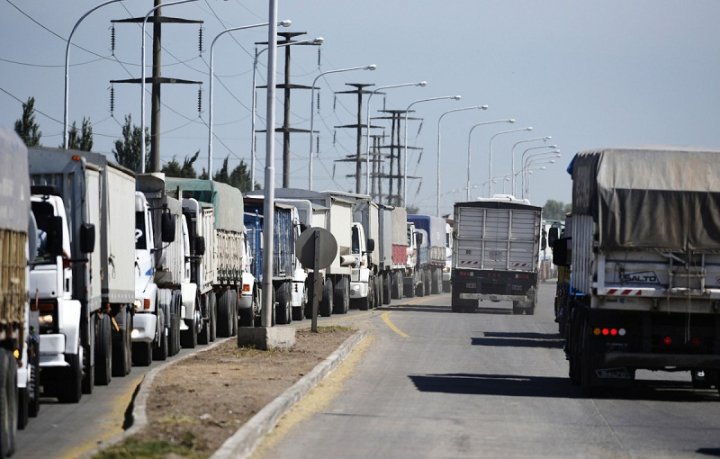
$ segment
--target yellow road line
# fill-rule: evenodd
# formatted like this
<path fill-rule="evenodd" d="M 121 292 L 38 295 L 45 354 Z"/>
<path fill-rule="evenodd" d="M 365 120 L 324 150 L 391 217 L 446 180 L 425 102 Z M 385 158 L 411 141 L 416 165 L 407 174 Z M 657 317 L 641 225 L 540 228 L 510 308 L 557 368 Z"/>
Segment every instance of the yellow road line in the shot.
<path fill-rule="evenodd" d="M 389 312 L 386 312 L 381 315 L 382 319 L 389 328 L 399 335 L 404 338 L 406 338 L 410 335 L 408 335 L 401 330 L 390 320 L 389 316 Z"/>

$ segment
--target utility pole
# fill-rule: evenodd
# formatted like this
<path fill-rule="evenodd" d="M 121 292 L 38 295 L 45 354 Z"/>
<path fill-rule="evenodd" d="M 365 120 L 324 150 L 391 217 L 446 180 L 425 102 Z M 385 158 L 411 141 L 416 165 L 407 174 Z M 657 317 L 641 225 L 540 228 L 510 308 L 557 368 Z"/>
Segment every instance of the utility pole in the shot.
<path fill-rule="evenodd" d="M 355 193 L 360 194 L 361 192 L 362 166 L 363 160 L 362 149 L 363 129 L 368 127 L 363 123 L 362 116 L 363 111 L 362 109 L 363 95 L 373 93 L 364 89 L 375 84 L 355 83 L 346 83 L 346 85 L 356 89 L 336 92 L 336 94 L 357 94 L 357 122 L 354 124 L 335 126 L 335 128 L 352 128 L 356 129 L 356 149 L 355 162 L 356 164 L 354 177 L 356 182 L 355 189 Z"/>
<path fill-rule="evenodd" d="M 388 114 L 388 116 L 378 117 L 374 119 L 386 119 L 391 121 L 390 143 L 378 147 L 382 150 L 389 150 L 389 172 L 382 177 L 387 178 L 389 184 L 387 198 L 387 204 L 397 206 L 402 203 L 402 198 L 403 180 L 404 176 L 402 168 L 404 163 L 402 156 L 404 150 L 405 150 L 402 137 L 403 132 L 401 128 L 407 110 L 389 109 L 379 111 Z M 419 150 L 417 147 L 408 146 L 407 150 Z M 408 117 L 408 121 L 420 120 L 420 118 Z M 418 178 L 416 177 L 407 177 L 410 178 Z"/>
<path fill-rule="evenodd" d="M 146 78 L 146 84 L 151 83 L 151 147 L 150 151 L 151 163 L 151 171 L 160 172 L 160 140 L 161 84 L 191 84 L 202 85 L 201 81 L 172 78 L 165 78 L 161 76 L 161 62 L 162 40 L 161 32 L 163 23 L 194 24 L 202 24 L 203 20 L 192 20 L 170 17 L 162 17 L 161 8 L 157 8 L 152 17 L 147 21 L 153 23 L 153 72 L 151 78 Z M 145 17 L 111 20 L 112 23 L 143 23 Z M 138 78 L 111 80 L 110 83 L 122 83 L 141 84 L 142 80 Z M 161 0 L 154 0 L 154 7 L 161 6 Z M 146 133 L 142 133 L 142 142 Z M 208 171 L 208 175 L 212 176 L 212 172 Z"/>
<path fill-rule="evenodd" d="M 290 123 L 291 105 L 291 89 L 312 89 L 312 87 L 306 85 L 292 84 L 290 80 L 291 51 L 291 47 L 297 45 L 303 45 L 317 46 L 321 44 L 309 41 L 299 42 L 293 42 L 293 38 L 306 34 L 306 32 L 278 32 L 277 34 L 280 39 L 277 42 L 278 47 L 284 47 L 284 82 L 276 85 L 276 89 L 284 89 L 284 100 L 283 123 L 281 127 L 275 128 L 275 132 L 281 132 L 283 135 L 283 160 L 282 187 L 286 188 L 290 187 L 290 133 L 309 133 L 309 130 L 305 129 L 291 127 Z M 268 42 L 257 42 L 256 45 L 268 45 Z M 267 88 L 267 86 L 258 86 L 261 88 Z M 267 130 L 261 130 L 257 132 L 264 132 Z"/>

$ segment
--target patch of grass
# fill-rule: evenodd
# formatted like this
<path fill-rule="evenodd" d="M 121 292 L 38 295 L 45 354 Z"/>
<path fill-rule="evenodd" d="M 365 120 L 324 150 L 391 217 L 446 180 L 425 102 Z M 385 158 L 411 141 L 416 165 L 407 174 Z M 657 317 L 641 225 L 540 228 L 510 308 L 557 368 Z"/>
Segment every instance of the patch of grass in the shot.
<path fill-rule="evenodd" d="M 158 440 L 152 440 L 144 441 L 131 438 L 104 450 L 92 457 L 95 459 L 131 459 L 138 458 L 143 459 L 160 458 L 165 457 L 170 454 L 175 454 L 183 457 L 192 459 L 206 457 L 207 455 L 194 450 L 194 438 L 189 438 L 193 435 L 188 432 L 180 440 L 180 444 L 173 444 L 166 441 Z"/>

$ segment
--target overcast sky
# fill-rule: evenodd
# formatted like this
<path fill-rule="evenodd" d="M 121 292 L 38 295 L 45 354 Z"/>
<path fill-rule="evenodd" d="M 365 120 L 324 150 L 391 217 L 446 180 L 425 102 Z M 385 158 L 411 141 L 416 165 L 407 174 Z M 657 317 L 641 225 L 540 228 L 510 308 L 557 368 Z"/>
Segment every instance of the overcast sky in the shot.
<path fill-rule="evenodd" d="M 473 197 L 484 193 L 478 187 L 488 179 L 489 136 L 504 130 L 532 126 L 534 131 L 499 135 L 493 143 L 493 176 L 511 174 L 510 150 L 516 141 L 552 135 L 563 156 L 531 177 L 529 198 L 538 205 L 549 199 L 570 201 L 570 181 L 565 169 L 574 152 L 598 147 L 661 144 L 719 147 L 720 77 L 720 1 L 643 0 L 620 1 L 498 0 L 398 1 L 298 0 L 279 2 L 279 17 L 293 20 L 291 31 L 308 32 L 303 38 L 324 37 L 319 68 L 316 47 L 293 47 L 292 82 L 309 85 L 319 72 L 374 63 L 378 70 L 330 74 L 319 81 L 321 104 L 314 123 L 321 136 L 320 158 L 315 162 L 314 189 L 354 189 L 352 165 L 333 161 L 355 152 L 354 131 L 333 126 L 355 123 L 356 100 L 350 96 L 332 96 L 349 82 L 371 83 L 380 86 L 427 80 L 426 88 L 388 89 L 385 107 L 399 110 L 420 99 L 459 94 L 463 100 L 417 103 L 414 115 L 424 120 L 409 125 L 409 144 L 422 149 L 410 155 L 408 173 L 422 178 L 408 183 L 408 202 L 431 214 L 435 211 L 437 121 L 448 110 L 481 104 L 490 105 L 489 110 L 452 113 L 442 119 L 441 212 L 450 212 L 453 201 L 465 199 L 469 128 L 476 123 L 514 117 L 517 123 L 481 126 L 473 131 L 471 144 Z M 21 102 L 34 95 L 44 146 L 62 144 L 64 43 L 77 19 L 101 1 L 69 0 L 0 0 L 0 126 L 10 127 L 21 114 Z M 110 113 L 110 80 L 140 77 L 141 35 L 137 24 L 117 24 L 114 57 L 111 51 L 111 20 L 146 15 L 153 0 L 128 0 L 101 8 L 86 18 L 76 31 L 70 57 L 70 120 L 92 119 L 96 151 L 110 154 L 127 113 L 139 124 L 140 86 L 115 84 L 115 111 Z M 163 85 L 161 156 L 163 162 L 200 152 L 198 170 L 207 165 L 208 69 L 210 41 L 223 29 L 267 21 L 267 2 L 256 0 L 200 0 L 195 3 L 164 8 L 165 15 L 204 20 L 204 53 L 198 54 L 198 25 L 167 25 L 163 32 L 163 76 L 202 81 L 202 112 L 198 115 L 197 86 Z M 214 169 L 229 155 L 232 168 L 242 159 L 249 163 L 252 56 L 256 42 L 268 39 L 263 28 L 220 37 L 215 48 Z M 294 134 L 291 141 L 291 187 L 307 187 L 308 135 Z M 309 91 L 293 91 L 291 125 L 308 129 L 310 110 Z M 262 183 L 265 152 L 264 137 L 259 135 L 256 177 Z M 259 93 L 258 129 L 265 128 L 264 93 Z M 541 141 L 517 146 L 518 158 L 525 148 L 542 145 Z M 265 82 L 265 61 L 258 70 L 259 85 Z M 371 108 L 382 108 L 383 98 L 375 95 Z M 275 171 L 283 170 L 279 155 Z"/>

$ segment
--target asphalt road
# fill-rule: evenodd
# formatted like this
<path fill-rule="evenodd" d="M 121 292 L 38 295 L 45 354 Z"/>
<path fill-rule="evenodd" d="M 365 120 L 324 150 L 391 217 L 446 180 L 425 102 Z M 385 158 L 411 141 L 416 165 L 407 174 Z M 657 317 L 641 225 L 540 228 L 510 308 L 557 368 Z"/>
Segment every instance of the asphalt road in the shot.
<path fill-rule="evenodd" d="M 689 374 L 638 372 L 638 380 L 631 386 L 603 391 L 592 399 L 568 382 L 567 365 L 552 317 L 553 283 L 541 285 L 539 306 L 534 316 L 512 316 L 509 303 L 490 303 L 477 314 L 450 313 L 448 294 L 404 301 L 365 317 L 375 334 L 374 340 L 346 379 L 342 380 L 340 390 L 297 423 L 289 417 L 259 455 L 266 458 L 298 458 L 319 457 L 352 458 L 605 457 L 687 457 L 720 456 L 720 403 L 717 390 L 697 391 L 691 389 Z"/>

